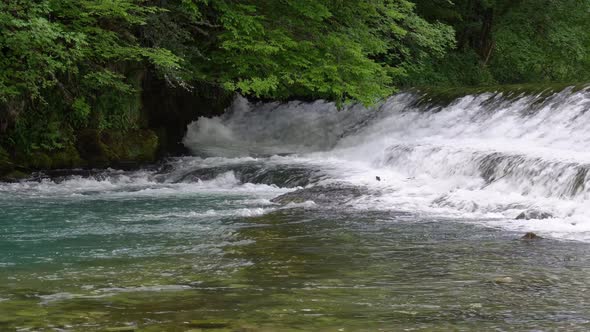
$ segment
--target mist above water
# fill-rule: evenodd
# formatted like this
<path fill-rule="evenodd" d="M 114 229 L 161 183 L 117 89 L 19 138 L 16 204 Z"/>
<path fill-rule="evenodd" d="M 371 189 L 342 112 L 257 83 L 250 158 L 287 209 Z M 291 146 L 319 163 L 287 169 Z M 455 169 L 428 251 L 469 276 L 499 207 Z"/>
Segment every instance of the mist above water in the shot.
<path fill-rule="evenodd" d="M 590 149 L 590 92 L 565 90 L 548 98 L 539 96 L 522 96 L 515 99 L 492 93 L 463 97 L 444 107 L 418 103 L 418 96 L 411 94 L 398 94 L 372 109 L 355 106 L 338 111 L 334 104 L 325 102 L 251 103 L 239 96 L 229 111 L 222 117 L 210 119 L 202 118 L 190 125 L 183 143 L 195 153 L 202 156 L 230 158 L 249 156 L 285 155 L 280 162 L 302 164 L 321 168 L 328 176 L 324 181 L 339 182 L 372 188 L 371 193 L 356 200 L 353 207 L 364 209 L 391 209 L 445 216 L 476 219 L 491 225 L 518 230 L 535 230 L 551 236 L 590 240 Z M 554 216 L 546 220 L 513 220 L 524 211 L 536 211 Z M 377 175 L 384 181 L 376 181 Z"/>

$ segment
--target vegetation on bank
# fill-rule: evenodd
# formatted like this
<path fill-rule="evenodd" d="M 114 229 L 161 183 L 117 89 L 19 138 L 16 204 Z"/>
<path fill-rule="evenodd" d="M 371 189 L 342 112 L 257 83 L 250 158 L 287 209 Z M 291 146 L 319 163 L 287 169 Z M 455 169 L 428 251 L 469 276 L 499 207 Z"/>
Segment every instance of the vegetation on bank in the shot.
<path fill-rule="evenodd" d="M 369 105 L 403 87 L 485 85 L 513 83 L 587 81 L 590 76 L 590 37 L 589 2 L 581 0 L 366 0 L 353 1 L 333 0 L 38 0 L 0 0 L 0 170 L 109 165 L 134 161 L 151 161 L 155 156 L 159 139 L 178 140 L 168 132 L 178 130 L 186 121 L 219 109 L 233 92 L 264 99 L 323 98 L 343 103 L 355 100 Z M 137 142 L 149 136 L 142 152 L 137 152 Z M 151 128 L 158 133 L 155 143 L 146 128 Z M 182 123 L 167 118 L 182 118 Z"/>

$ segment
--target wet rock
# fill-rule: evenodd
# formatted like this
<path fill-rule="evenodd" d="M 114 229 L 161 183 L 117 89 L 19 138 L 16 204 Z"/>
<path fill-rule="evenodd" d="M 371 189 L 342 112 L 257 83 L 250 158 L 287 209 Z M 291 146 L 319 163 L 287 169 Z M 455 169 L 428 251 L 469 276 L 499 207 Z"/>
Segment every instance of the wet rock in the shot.
<path fill-rule="evenodd" d="M 14 165 L 8 153 L 1 147 L 0 148 L 0 175 L 9 173 L 10 172 L 14 169 Z"/>
<path fill-rule="evenodd" d="M 81 158 L 77 150 L 73 146 L 69 146 L 61 150 L 52 153 L 48 156 L 52 159 L 51 168 L 56 169 L 66 169 L 77 168 L 85 166 L 84 162 Z"/>
<path fill-rule="evenodd" d="M 231 325 L 225 322 L 210 320 L 191 320 L 188 325 L 191 327 L 202 329 L 222 329 L 227 328 Z"/>
<path fill-rule="evenodd" d="M 113 165 L 119 167 L 129 166 L 130 167 L 144 163 L 155 162 L 156 154 L 158 147 L 158 138 L 154 132 L 150 130 L 132 130 L 128 131 L 104 130 L 87 129 L 80 131 L 77 135 L 77 149 L 81 157 L 86 160 L 91 167 L 104 167 Z"/>
<path fill-rule="evenodd" d="M 131 332 L 136 331 L 136 327 L 134 326 L 124 326 L 122 327 L 116 327 L 106 328 L 105 331 L 108 332 Z"/>
<path fill-rule="evenodd" d="M 245 163 L 247 164 L 229 165 L 212 167 L 193 170 L 179 176 L 174 182 L 195 182 L 199 180 L 204 181 L 211 180 L 223 174 L 231 171 L 241 183 L 249 183 L 275 185 L 284 188 L 292 188 L 305 186 L 318 181 L 322 177 L 319 171 L 315 169 L 285 165 L 277 165 L 271 166 L 254 163 Z"/>
<path fill-rule="evenodd" d="M 534 233 L 530 232 L 528 232 L 522 237 L 520 238 L 523 240 L 538 240 L 543 238 L 539 236 Z"/>
<path fill-rule="evenodd" d="M 549 213 L 544 211 L 534 210 L 526 210 L 519 214 L 515 219 L 518 220 L 534 220 L 532 219 L 539 220 L 553 218 L 553 215 Z"/>
<path fill-rule="evenodd" d="M 42 152 L 34 152 L 36 153 L 29 154 L 24 162 L 28 168 L 37 169 L 48 169 L 52 167 L 52 161 L 51 157 L 47 154 Z"/>
<path fill-rule="evenodd" d="M 302 189 L 296 191 L 284 194 L 273 199 L 271 201 L 275 203 L 285 204 L 292 203 L 302 203 L 308 201 L 312 201 L 318 204 L 343 204 L 354 198 L 361 196 L 367 192 L 364 188 L 345 185 L 321 185 Z"/>
<path fill-rule="evenodd" d="M 497 277 L 492 280 L 496 283 L 501 284 L 511 283 L 515 281 L 514 280 L 512 277 L 507 276 L 503 276 L 501 277 Z"/>
<path fill-rule="evenodd" d="M 15 170 L 3 175 L 0 177 L 0 181 L 7 182 L 16 182 L 30 178 L 30 174 L 16 170 Z"/>

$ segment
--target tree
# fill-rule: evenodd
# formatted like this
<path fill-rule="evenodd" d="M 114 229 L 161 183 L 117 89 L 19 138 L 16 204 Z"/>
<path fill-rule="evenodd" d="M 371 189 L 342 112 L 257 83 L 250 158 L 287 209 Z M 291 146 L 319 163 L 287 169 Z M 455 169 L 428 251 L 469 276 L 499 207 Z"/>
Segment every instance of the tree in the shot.
<path fill-rule="evenodd" d="M 170 2 L 165 8 L 169 10 L 150 30 L 151 43 L 160 44 L 167 41 L 152 37 L 166 34 L 153 28 L 169 29 L 172 21 L 175 28 L 185 26 L 182 21 L 191 18 L 193 27 L 190 35 L 175 33 L 176 44 L 169 47 L 187 54 L 187 44 L 199 45 L 197 56 L 189 58 L 191 70 L 190 78 L 216 84 L 228 90 L 257 97 L 280 99 L 293 97 L 314 98 L 325 98 L 338 101 L 355 100 L 369 104 L 392 93 L 397 79 L 405 74 L 405 66 L 418 63 L 428 53 L 442 53 L 453 43 L 452 30 L 445 25 L 428 23 L 415 14 L 413 4 L 405 0 L 356 1 L 300 0 L 274 1 L 270 0 L 244 1 L 213 0 Z"/>

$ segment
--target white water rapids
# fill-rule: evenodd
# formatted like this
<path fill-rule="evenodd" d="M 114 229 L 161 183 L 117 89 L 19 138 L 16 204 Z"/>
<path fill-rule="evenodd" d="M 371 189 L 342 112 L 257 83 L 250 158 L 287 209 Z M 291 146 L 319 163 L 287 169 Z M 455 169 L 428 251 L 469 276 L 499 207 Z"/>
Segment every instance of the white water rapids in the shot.
<path fill-rule="evenodd" d="M 223 117 L 210 119 L 202 118 L 190 125 L 184 143 L 196 154 L 214 156 L 222 163 L 237 162 L 249 156 L 258 156 L 267 163 L 303 165 L 320 169 L 327 175 L 321 182 L 335 182 L 370 188 L 369 193 L 348 203 L 349 208 L 405 211 L 440 218 L 449 218 L 517 231 L 533 231 L 549 237 L 590 241 L 590 104 L 590 90 L 577 91 L 567 90 L 546 99 L 539 96 L 525 96 L 518 98 L 506 98 L 500 94 L 485 94 L 463 97 L 445 107 L 417 106 L 415 95 L 401 94 L 392 97 L 376 109 L 368 109 L 358 106 L 338 111 L 333 104 L 320 101 L 313 103 L 302 102 L 254 104 L 238 97 L 230 110 Z M 551 214 L 551 219 L 514 220 L 518 215 L 526 210 Z M 260 157 L 266 155 L 281 155 L 269 158 Z"/>

